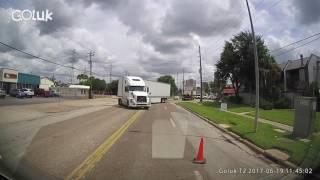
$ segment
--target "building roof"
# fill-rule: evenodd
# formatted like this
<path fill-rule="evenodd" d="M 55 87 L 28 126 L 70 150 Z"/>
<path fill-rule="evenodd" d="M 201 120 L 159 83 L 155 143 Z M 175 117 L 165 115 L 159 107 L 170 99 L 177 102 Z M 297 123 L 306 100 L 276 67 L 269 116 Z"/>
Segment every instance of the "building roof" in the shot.
<path fill-rule="evenodd" d="M 70 85 L 69 88 L 82 89 L 90 89 L 90 86 L 80 85 Z"/>
<path fill-rule="evenodd" d="M 279 64 L 279 66 L 283 71 L 286 66 L 286 70 L 293 70 L 298 69 L 302 67 L 301 64 L 301 59 L 299 58 L 300 59 L 292 60 L 288 60 L 288 61 L 281 64 Z M 312 56 L 315 56 L 319 58 L 319 57 L 313 54 L 309 55 L 311 56 L 305 57 L 303 59 L 303 67 L 305 67 L 309 62 Z"/>
<path fill-rule="evenodd" d="M 286 70 L 291 70 L 298 69 L 302 67 L 301 64 L 301 60 L 299 59 L 295 60 L 289 60 L 286 62 L 279 65 L 282 70 L 284 70 L 285 66 L 286 68 Z M 305 57 L 304 59 L 303 57 L 303 67 L 305 67 L 309 60 L 309 57 Z M 286 66 L 287 64 L 287 68 Z"/>

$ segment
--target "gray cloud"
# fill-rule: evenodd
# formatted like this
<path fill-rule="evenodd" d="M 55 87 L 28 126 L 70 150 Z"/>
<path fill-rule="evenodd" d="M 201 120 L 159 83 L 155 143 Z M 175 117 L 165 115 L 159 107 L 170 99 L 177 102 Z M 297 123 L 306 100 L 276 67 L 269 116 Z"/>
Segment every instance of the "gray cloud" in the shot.
<path fill-rule="evenodd" d="M 53 33 L 59 31 L 63 31 L 64 28 L 72 27 L 77 18 L 78 20 L 78 15 L 72 8 L 68 6 L 68 4 L 63 1 L 57 0 L 44 1 L 42 0 L 33 0 L 32 2 L 35 9 L 40 11 L 48 9 L 49 11 L 53 13 L 51 21 L 44 22 L 40 21 L 37 24 L 40 30 L 41 35 L 42 34 L 48 34 Z"/>
<path fill-rule="evenodd" d="M 293 3 L 295 6 L 297 11 L 295 15 L 300 23 L 302 24 L 311 25 L 309 24 L 319 23 L 320 19 L 320 9 L 319 11 L 320 5 L 320 1 L 318 0 L 294 0 Z"/>
<path fill-rule="evenodd" d="M 167 35 L 176 36 L 188 36 L 191 32 L 203 36 L 209 36 L 215 34 L 223 34 L 226 30 L 231 29 L 238 29 L 241 23 L 241 19 L 237 13 L 240 7 L 238 1 L 234 1 L 230 2 L 230 6 L 228 9 L 224 9 L 212 3 L 213 1 L 202 0 L 198 1 L 190 0 L 185 0 L 183 1 L 175 1 L 172 6 L 169 10 L 165 18 L 162 28 L 163 33 Z M 227 26 L 226 23 L 227 22 L 233 26 Z"/>

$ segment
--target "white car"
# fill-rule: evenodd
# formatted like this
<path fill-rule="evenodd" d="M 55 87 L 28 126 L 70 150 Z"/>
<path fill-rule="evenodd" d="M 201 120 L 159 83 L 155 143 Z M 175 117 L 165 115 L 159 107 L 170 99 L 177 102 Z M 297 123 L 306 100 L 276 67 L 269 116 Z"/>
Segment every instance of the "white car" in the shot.
<path fill-rule="evenodd" d="M 32 98 L 34 95 L 34 91 L 32 89 L 24 88 L 22 89 L 21 89 L 25 94 L 26 96 Z"/>

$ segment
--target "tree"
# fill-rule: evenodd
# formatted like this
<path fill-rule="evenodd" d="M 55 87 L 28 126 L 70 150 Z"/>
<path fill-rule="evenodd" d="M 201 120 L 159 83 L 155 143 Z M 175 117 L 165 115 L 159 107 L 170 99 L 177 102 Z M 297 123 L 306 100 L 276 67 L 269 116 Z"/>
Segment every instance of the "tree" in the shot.
<path fill-rule="evenodd" d="M 176 94 L 177 90 L 177 89 L 174 78 L 172 76 L 168 75 L 165 75 L 160 77 L 156 80 L 159 82 L 161 82 L 165 83 L 170 84 L 171 88 L 171 90 L 170 95 L 172 96 Z"/>
<path fill-rule="evenodd" d="M 245 90 L 251 92 L 255 90 L 254 58 L 253 49 L 253 41 L 251 33 L 247 32 L 241 32 L 234 36 L 230 41 L 226 41 L 223 50 L 221 54 L 220 59 L 216 65 L 217 70 L 214 77 L 222 81 L 226 81 L 229 79 L 235 89 L 236 95 L 239 96 L 239 90 L 241 86 L 244 86 Z M 256 36 L 258 56 L 259 60 L 260 83 L 262 91 L 262 96 L 268 97 L 276 90 L 271 90 L 280 87 L 278 79 L 281 77 L 280 71 L 274 59 L 270 54 L 268 49 L 265 44 L 261 36 Z"/>
<path fill-rule="evenodd" d="M 77 78 L 80 82 L 88 80 L 88 75 L 84 74 L 80 74 L 76 76 L 78 77 Z"/>
<path fill-rule="evenodd" d="M 107 89 L 106 87 L 107 92 L 108 92 L 113 95 L 116 95 L 118 90 L 118 80 L 113 80 L 111 83 L 107 84 Z"/>
<path fill-rule="evenodd" d="M 92 90 L 97 91 L 105 91 L 107 85 L 104 79 L 102 79 L 96 78 L 92 76 L 92 77 L 86 79 L 87 75 L 81 74 L 85 76 L 78 75 L 77 78 L 78 80 L 79 78 L 80 82 L 79 84 L 81 85 L 85 85 L 90 86 L 91 82 L 89 81 L 92 81 Z M 80 80 L 81 78 L 83 80 Z"/>

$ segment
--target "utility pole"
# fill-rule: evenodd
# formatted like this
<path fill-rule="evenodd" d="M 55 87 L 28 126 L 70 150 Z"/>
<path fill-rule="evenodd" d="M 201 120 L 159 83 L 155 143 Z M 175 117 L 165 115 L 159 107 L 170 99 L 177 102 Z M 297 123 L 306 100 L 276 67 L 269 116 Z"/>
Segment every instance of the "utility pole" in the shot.
<path fill-rule="evenodd" d="M 199 70 L 200 76 L 200 92 L 201 90 L 200 95 L 200 102 L 202 102 L 203 95 L 202 91 L 203 89 L 202 85 L 203 87 L 202 82 L 202 70 L 201 55 L 201 49 L 199 44 L 199 56 L 200 66 Z"/>
<path fill-rule="evenodd" d="M 94 52 L 90 51 L 89 54 L 89 58 L 90 72 L 90 78 L 89 76 L 90 82 L 89 96 L 89 100 L 90 99 L 94 98 L 92 96 L 92 57 L 94 56 Z"/>
<path fill-rule="evenodd" d="M 74 74 L 74 64 L 76 60 L 76 56 L 75 58 L 76 52 L 74 48 L 72 51 L 72 60 L 71 61 L 72 65 L 71 66 L 72 70 L 70 71 L 72 71 L 71 74 L 71 80 L 70 78 L 71 84 L 73 84 Z"/>
<path fill-rule="evenodd" d="M 112 81 L 112 61 L 110 64 L 110 69 L 109 78 L 110 84 Z"/>
<path fill-rule="evenodd" d="M 246 3 L 248 11 L 251 26 L 253 42 L 253 46 L 255 62 L 255 80 L 256 90 L 255 107 L 255 115 L 254 128 L 254 132 L 257 132 L 258 119 L 259 113 L 259 71 L 258 56 L 256 44 L 256 40 L 254 30 L 251 14 L 249 5 L 248 0 L 246 0 Z"/>
<path fill-rule="evenodd" d="M 184 67 L 183 70 L 183 77 L 182 90 L 182 95 L 184 95 L 184 82 L 185 84 L 184 79 Z"/>
<path fill-rule="evenodd" d="M 178 81 L 179 83 L 178 78 L 178 71 L 176 74 L 176 81 L 177 91 L 177 95 L 179 95 L 179 85 Z"/>

